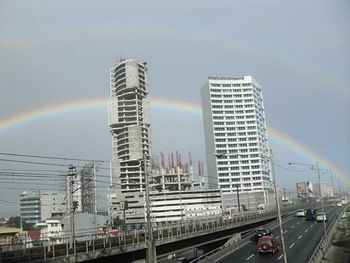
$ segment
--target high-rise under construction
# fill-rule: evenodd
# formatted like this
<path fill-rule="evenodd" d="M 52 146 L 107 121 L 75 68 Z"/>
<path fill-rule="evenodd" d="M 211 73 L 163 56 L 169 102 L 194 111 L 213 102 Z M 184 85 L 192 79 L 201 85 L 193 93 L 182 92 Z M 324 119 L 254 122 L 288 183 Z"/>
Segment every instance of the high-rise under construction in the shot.
<path fill-rule="evenodd" d="M 125 199 L 125 195 L 134 192 L 142 192 L 145 188 L 145 162 L 150 161 L 151 144 L 149 104 L 147 86 L 147 64 L 134 59 L 121 59 L 110 71 L 110 87 L 109 110 L 109 125 L 112 138 L 111 186 L 109 195 L 110 207 L 113 210 L 118 210 Z"/>

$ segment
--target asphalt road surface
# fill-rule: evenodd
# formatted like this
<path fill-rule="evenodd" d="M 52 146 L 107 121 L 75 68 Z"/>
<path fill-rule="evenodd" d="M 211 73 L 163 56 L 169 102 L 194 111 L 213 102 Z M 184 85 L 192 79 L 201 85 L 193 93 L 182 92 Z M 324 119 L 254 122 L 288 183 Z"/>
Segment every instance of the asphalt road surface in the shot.
<path fill-rule="evenodd" d="M 323 223 L 314 221 L 313 222 L 307 221 L 302 217 L 296 217 L 288 221 L 283 223 L 284 234 L 288 263 L 298 263 L 307 262 L 308 257 L 312 254 L 316 246 L 323 236 Z M 224 263 L 241 262 L 253 263 L 258 262 L 283 262 L 283 258 L 282 245 L 280 241 L 280 229 L 278 227 L 272 230 L 274 236 L 280 244 L 280 250 L 274 254 L 267 254 L 259 255 L 256 249 L 256 243 L 252 242 L 228 255 L 218 262 Z M 329 223 L 335 216 L 337 207 L 327 207 L 325 209 L 328 221 L 326 223 L 328 228 Z"/>

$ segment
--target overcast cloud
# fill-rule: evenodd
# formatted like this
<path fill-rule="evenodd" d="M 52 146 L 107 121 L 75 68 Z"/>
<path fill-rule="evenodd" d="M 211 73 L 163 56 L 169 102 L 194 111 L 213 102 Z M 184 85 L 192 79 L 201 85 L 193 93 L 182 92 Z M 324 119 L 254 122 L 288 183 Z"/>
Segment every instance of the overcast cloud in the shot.
<path fill-rule="evenodd" d="M 47 106 L 65 102 L 91 98 L 109 98 L 109 70 L 120 57 L 132 57 L 149 62 L 149 89 L 151 97 L 160 97 L 200 104 L 200 89 L 208 76 L 233 76 L 252 75 L 262 86 L 268 127 L 272 127 L 313 150 L 349 175 L 350 137 L 350 1 L 292 1 L 288 3 L 276 1 L 202 1 L 75 1 L 1 1 L 0 6 L 0 120 Z M 107 121 L 107 110 L 100 109 L 54 116 L 0 131 L 0 152 L 6 152 L 107 160 L 111 160 L 111 141 Z M 153 153 L 178 151 L 185 155 L 191 150 L 195 161 L 205 160 L 202 118 L 198 115 L 152 109 Z M 291 161 L 311 163 L 315 161 L 290 150 L 286 145 L 270 140 L 270 146 L 275 152 L 276 163 L 284 166 Z M 294 189 L 296 182 L 302 180 L 315 180 L 314 170 L 298 173 L 277 168 L 278 186 Z M 0 189 L 0 200 L 17 200 L 21 190 Z M 18 213 L 18 206 L 0 203 L 1 215 Z M 7 162 L 0 161 L 0 169 L 17 167 Z M 0 182 L 4 189 L 17 184 L 5 184 Z"/>

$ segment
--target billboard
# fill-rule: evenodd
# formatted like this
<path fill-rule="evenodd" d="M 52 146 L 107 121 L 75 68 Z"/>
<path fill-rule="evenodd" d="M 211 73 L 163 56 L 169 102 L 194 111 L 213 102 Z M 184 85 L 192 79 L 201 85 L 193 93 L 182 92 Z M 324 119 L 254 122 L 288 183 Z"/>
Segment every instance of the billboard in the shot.
<path fill-rule="evenodd" d="M 299 198 L 304 197 L 305 197 L 307 192 L 306 187 L 306 186 L 305 182 L 299 182 L 296 184 L 297 190 L 297 194 Z"/>
<path fill-rule="evenodd" d="M 312 183 L 310 182 L 298 182 L 296 185 L 298 198 L 304 198 L 313 197 L 313 190 Z"/>

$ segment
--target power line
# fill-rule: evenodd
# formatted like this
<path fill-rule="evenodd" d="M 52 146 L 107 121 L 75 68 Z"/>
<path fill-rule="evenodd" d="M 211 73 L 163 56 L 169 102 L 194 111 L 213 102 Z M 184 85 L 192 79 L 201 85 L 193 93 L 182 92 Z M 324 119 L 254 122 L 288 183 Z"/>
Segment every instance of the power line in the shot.
<path fill-rule="evenodd" d="M 100 160 L 82 159 L 78 158 L 60 157 L 51 156 L 35 155 L 24 154 L 12 153 L 8 153 L 0 152 L 0 155 L 10 156 L 23 157 L 35 158 L 46 159 L 66 160 L 80 161 L 95 162 L 111 162 L 109 161 L 104 160 Z"/>
<path fill-rule="evenodd" d="M 307 172 L 312 170 L 309 169 L 297 170 L 286 167 L 275 163 L 275 166 L 280 168 L 286 170 L 294 172 Z"/>
<path fill-rule="evenodd" d="M 55 174 L 49 173 L 41 173 L 19 172 L 13 172 L 15 171 L 9 172 L 1 172 L 0 170 L 0 175 L 24 175 L 29 177 L 34 176 L 45 176 L 47 179 L 47 176 L 56 177 L 65 177 L 67 176 L 67 172 L 66 174 L 56 173 Z M 98 174 L 98 177 L 102 177 L 109 178 L 111 177 L 108 175 Z"/>

